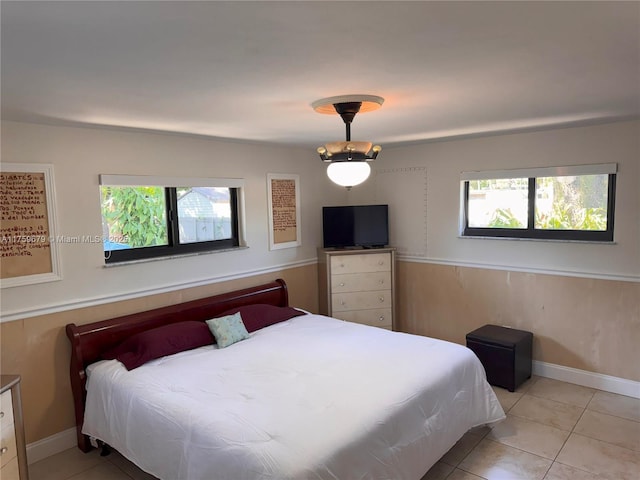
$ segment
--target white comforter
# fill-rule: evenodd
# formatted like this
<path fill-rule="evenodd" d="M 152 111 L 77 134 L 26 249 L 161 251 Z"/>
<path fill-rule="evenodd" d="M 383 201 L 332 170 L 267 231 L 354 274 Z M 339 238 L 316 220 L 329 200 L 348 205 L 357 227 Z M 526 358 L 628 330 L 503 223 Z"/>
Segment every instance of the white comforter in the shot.
<path fill-rule="evenodd" d="M 223 349 L 204 347 L 156 360 L 129 372 L 116 359 L 91 365 L 83 433 L 104 441 L 148 472 L 164 480 L 332 479 L 336 480 L 369 479 L 417 480 L 471 427 L 503 419 L 505 415 L 487 381 L 481 364 L 470 350 L 457 344 L 350 323 L 317 315 L 306 315 L 259 330 L 248 339 Z"/>

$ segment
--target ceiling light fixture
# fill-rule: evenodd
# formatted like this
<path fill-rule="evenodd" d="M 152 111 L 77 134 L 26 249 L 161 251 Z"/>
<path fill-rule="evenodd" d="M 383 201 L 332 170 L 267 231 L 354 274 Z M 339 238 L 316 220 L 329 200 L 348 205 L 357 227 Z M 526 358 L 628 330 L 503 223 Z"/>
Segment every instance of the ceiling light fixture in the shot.
<path fill-rule="evenodd" d="M 331 163 L 327 169 L 327 174 L 333 182 L 348 189 L 365 181 L 369 176 L 371 169 L 367 162 L 373 161 L 382 149 L 379 145 L 372 146 L 371 142 L 351 140 L 351 124 L 356 114 L 372 111 L 380 108 L 384 100 L 382 97 L 370 95 L 346 95 L 322 99 L 311 104 L 316 112 L 326 114 L 339 114 L 345 123 L 346 129 L 346 140 L 327 143 L 316 150 L 323 162 Z"/>

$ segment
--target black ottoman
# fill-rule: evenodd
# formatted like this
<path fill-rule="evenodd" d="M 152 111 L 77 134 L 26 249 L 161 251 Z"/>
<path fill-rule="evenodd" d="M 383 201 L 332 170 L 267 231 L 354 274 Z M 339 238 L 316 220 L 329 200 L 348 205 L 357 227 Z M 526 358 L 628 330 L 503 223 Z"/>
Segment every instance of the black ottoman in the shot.
<path fill-rule="evenodd" d="M 477 355 L 485 369 L 488 382 L 493 385 L 505 388 L 512 392 L 527 379 L 531 377 L 532 367 L 532 344 L 533 334 L 529 332 L 495 325 L 486 325 L 466 334 L 466 345 Z"/>

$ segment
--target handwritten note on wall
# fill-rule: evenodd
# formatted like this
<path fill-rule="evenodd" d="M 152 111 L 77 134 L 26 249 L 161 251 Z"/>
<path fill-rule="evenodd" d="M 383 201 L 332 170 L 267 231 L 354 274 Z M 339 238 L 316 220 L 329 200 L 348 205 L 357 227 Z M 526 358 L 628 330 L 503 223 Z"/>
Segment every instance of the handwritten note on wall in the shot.
<path fill-rule="evenodd" d="M 297 218 L 295 181 L 292 179 L 271 179 L 272 210 L 274 243 L 281 243 L 297 241 Z"/>
<path fill-rule="evenodd" d="M 269 227 L 269 246 L 271 250 L 297 247 L 301 244 L 300 203 L 299 176 L 291 174 L 267 174 Z"/>
<path fill-rule="evenodd" d="M 2 265 L 0 272 L 0 278 L 4 279 L 53 272 L 52 262 L 45 176 L 43 172 L 8 172 L 2 171 L 0 175 L 0 253 Z"/>

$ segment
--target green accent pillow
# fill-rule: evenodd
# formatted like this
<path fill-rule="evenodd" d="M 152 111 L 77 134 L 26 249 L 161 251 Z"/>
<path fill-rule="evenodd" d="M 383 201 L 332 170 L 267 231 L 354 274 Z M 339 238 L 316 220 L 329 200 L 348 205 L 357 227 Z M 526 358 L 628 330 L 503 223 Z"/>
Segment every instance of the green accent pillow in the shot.
<path fill-rule="evenodd" d="M 206 321 L 207 325 L 216 339 L 219 348 L 223 348 L 250 337 L 239 312 L 234 314 L 212 319 Z"/>

